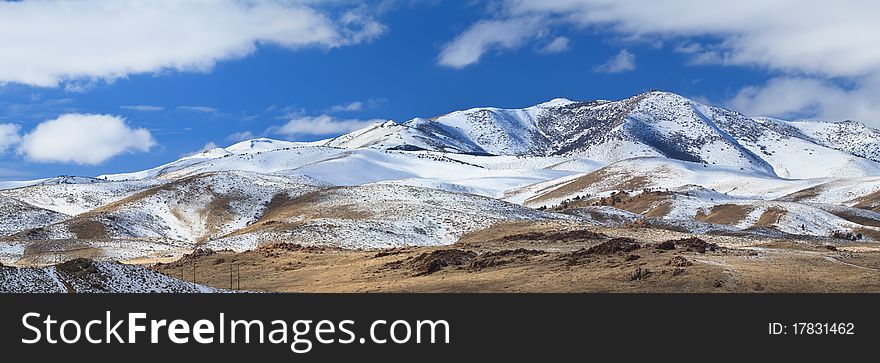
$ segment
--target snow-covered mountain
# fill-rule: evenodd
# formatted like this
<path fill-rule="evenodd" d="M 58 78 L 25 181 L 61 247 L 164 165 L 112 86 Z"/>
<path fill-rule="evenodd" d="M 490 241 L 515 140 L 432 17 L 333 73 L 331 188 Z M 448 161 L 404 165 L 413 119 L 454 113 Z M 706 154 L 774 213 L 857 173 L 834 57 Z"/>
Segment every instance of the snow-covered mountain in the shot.
<path fill-rule="evenodd" d="M 581 102 L 559 99 L 522 109 L 478 108 L 454 112 L 431 119 L 414 119 L 398 125 L 392 122 L 377 124 L 331 140 L 325 145 L 350 148 L 370 147 L 394 150 L 427 150 L 473 154 L 535 156 L 563 155 L 609 163 L 635 157 L 659 157 L 773 173 L 789 178 L 804 178 L 830 176 L 860 176 L 876 174 L 880 168 L 877 163 L 880 152 L 880 132 L 851 121 L 836 123 L 816 121 L 791 122 L 766 118 L 751 118 L 732 111 L 703 104 L 672 93 L 652 91 L 618 101 L 599 101 Z M 806 158 L 796 153 L 802 153 L 815 157 Z M 800 163 L 809 158 L 811 165 Z M 822 163 L 813 163 L 821 157 Z"/>
<path fill-rule="evenodd" d="M 827 237 L 841 231 L 880 238 L 880 132 L 857 122 L 788 121 L 764 117 L 751 117 L 665 92 L 648 92 L 622 100 L 578 102 L 558 99 L 521 109 L 480 108 L 458 111 L 430 119 L 417 118 L 403 123 L 383 122 L 325 141 L 293 142 L 260 138 L 198 153 L 148 170 L 90 178 L 69 176 L 24 182 L 5 182 L 1 189 L 0 262 L 45 264 L 61 253 L 100 259 L 162 258 L 199 247 L 243 249 L 280 241 L 359 248 L 451 244 L 464 234 L 504 221 L 567 219 L 595 225 L 638 223 L 700 232 L 785 233 Z"/>

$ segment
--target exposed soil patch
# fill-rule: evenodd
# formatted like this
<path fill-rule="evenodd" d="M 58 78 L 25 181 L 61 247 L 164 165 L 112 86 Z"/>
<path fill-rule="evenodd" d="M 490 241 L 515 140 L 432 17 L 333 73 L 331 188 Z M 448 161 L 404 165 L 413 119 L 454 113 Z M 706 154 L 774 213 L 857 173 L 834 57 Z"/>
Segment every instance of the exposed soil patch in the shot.
<path fill-rule="evenodd" d="M 692 238 L 687 238 L 675 240 L 672 241 L 676 247 L 685 249 L 687 251 L 693 252 L 704 253 L 707 251 L 717 251 L 720 247 L 716 244 L 707 242 L 699 238 L 695 237 L 690 237 Z"/>
<path fill-rule="evenodd" d="M 661 202 L 654 205 L 644 212 L 642 214 L 648 217 L 660 218 L 664 217 L 671 212 L 672 208 L 672 204 L 669 202 Z"/>
<path fill-rule="evenodd" d="M 880 232 L 877 231 L 873 229 L 863 228 L 857 228 L 854 230 L 857 234 L 861 234 L 874 240 L 880 240 Z"/>
<path fill-rule="evenodd" d="M 223 228 L 229 221 L 233 219 L 233 213 L 231 212 L 230 199 L 225 196 L 214 194 L 213 198 L 206 208 L 198 212 L 206 223 L 207 230 L 205 235 L 198 238 L 197 242 L 203 242 L 214 236 L 221 234 Z"/>
<path fill-rule="evenodd" d="M 862 216 L 856 214 L 841 210 L 835 210 L 831 211 L 828 211 L 832 214 L 845 220 L 865 226 L 876 227 L 880 227 L 880 220 L 875 219 Z"/>
<path fill-rule="evenodd" d="M 546 253 L 542 251 L 519 248 L 514 250 L 506 250 L 495 252 L 489 252 L 480 255 L 470 263 L 469 270 L 472 271 L 480 271 L 487 268 L 501 266 L 516 262 L 527 262 L 533 256 L 545 254 Z"/>
<path fill-rule="evenodd" d="M 398 255 L 409 251 L 412 249 L 406 248 L 393 248 L 391 249 L 383 250 L 376 253 L 373 257 L 376 258 L 380 258 L 389 256 Z"/>
<path fill-rule="evenodd" d="M 353 204 L 336 205 L 331 209 L 326 208 L 322 203 L 330 195 L 346 187 L 333 187 L 304 194 L 295 198 L 291 198 L 285 193 L 281 193 L 277 195 L 270 201 L 264 214 L 254 225 L 266 223 L 270 221 L 283 221 L 295 217 L 301 217 L 307 219 L 329 218 L 358 220 L 369 219 L 372 215 L 359 205 Z"/>
<path fill-rule="evenodd" d="M 503 241 L 544 241 L 567 242 L 602 239 L 608 236 L 588 230 L 570 230 L 568 231 L 558 231 L 542 232 L 538 231 L 515 234 L 505 236 L 500 239 Z"/>
<path fill-rule="evenodd" d="M 615 170 L 610 170 L 603 168 L 575 179 L 560 187 L 547 193 L 526 201 L 528 204 L 539 203 L 558 198 L 561 198 L 575 194 L 598 183 L 607 183 L 609 179 L 615 178 L 618 182 L 611 190 L 638 190 L 646 187 L 649 183 L 648 179 L 643 176 L 634 176 L 624 175 Z"/>
<path fill-rule="evenodd" d="M 642 246 L 633 239 L 624 237 L 622 238 L 614 238 L 583 250 L 587 254 L 612 254 L 622 252 L 630 252 L 640 248 Z"/>
<path fill-rule="evenodd" d="M 753 227 L 774 227 L 779 221 L 782 217 L 786 215 L 787 211 L 777 208 L 769 208 L 760 216 L 758 220 Z"/>
<path fill-rule="evenodd" d="M 687 270 L 683 268 L 679 267 L 676 268 L 672 270 L 672 276 L 676 276 L 684 274 Z"/>
<path fill-rule="evenodd" d="M 180 259 L 166 264 L 158 263 L 157 266 L 164 266 L 164 268 L 174 268 L 189 265 L 196 262 L 208 257 L 215 255 L 217 252 L 213 250 L 209 249 L 197 248 L 193 252 L 183 255 Z"/>
<path fill-rule="evenodd" d="M 624 238 L 614 238 L 594 246 L 588 248 L 584 248 L 568 253 L 562 254 L 559 258 L 565 261 L 570 266 L 582 264 L 584 260 L 594 255 L 609 255 L 617 253 L 631 252 L 638 249 L 642 246 L 631 238 L 622 237 Z"/>
<path fill-rule="evenodd" d="M 693 263 L 685 258 L 686 257 L 679 256 L 675 256 L 665 263 L 665 265 L 669 266 L 680 267 L 684 267 L 693 265 Z"/>
<path fill-rule="evenodd" d="M 282 242 L 274 243 L 261 246 L 257 248 L 257 251 L 283 251 L 296 252 L 317 253 L 321 253 L 327 251 L 331 247 L 319 246 L 303 245 L 296 243 Z"/>
<path fill-rule="evenodd" d="M 631 194 L 625 190 L 612 193 L 610 196 L 600 199 L 592 204 L 594 206 L 612 206 L 616 208 L 649 217 L 660 218 L 664 217 L 672 210 L 672 205 L 670 201 L 674 196 L 673 192 L 644 189 L 641 193 Z"/>
<path fill-rule="evenodd" d="M 656 249 L 661 250 L 671 250 L 675 249 L 675 241 L 671 240 L 670 240 L 659 243 L 655 247 Z"/>
<path fill-rule="evenodd" d="M 78 258 L 62 263 L 57 266 L 58 270 L 69 276 L 77 278 L 81 278 L 98 273 L 93 261 L 88 259 Z"/>
<path fill-rule="evenodd" d="M 474 252 L 455 249 L 439 250 L 423 253 L 413 259 L 410 264 L 412 269 L 416 275 L 421 276 L 429 275 L 449 266 L 460 266 L 469 265 L 472 260 L 478 255 Z"/>
<path fill-rule="evenodd" d="M 82 219 L 71 222 L 68 226 L 70 232 L 74 233 L 78 239 L 105 239 L 109 238 L 106 228 L 103 223 L 94 220 L 86 219 Z"/>
<path fill-rule="evenodd" d="M 820 195 L 825 190 L 825 185 L 819 185 L 811 187 L 786 195 L 777 200 L 787 201 L 798 202 L 811 199 L 816 197 Z"/>
<path fill-rule="evenodd" d="M 748 206 L 733 204 L 722 204 L 711 208 L 708 214 L 700 210 L 696 214 L 695 219 L 699 221 L 716 224 L 733 225 L 743 220 L 752 210 L 752 208 Z"/>
<path fill-rule="evenodd" d="M 877 191 L 857 199 L 855 205 L 852 205 L 856 208 L 866 209 L 871 211 L 880 212 L 880 191 Z"/>
<path fill-rule="evenodd" d="M 639 281 L 647 278 L 653 274 L 653 273 L 650 269 L 646 268 L 638 267 L 630 274 L 630 281 Z"/>

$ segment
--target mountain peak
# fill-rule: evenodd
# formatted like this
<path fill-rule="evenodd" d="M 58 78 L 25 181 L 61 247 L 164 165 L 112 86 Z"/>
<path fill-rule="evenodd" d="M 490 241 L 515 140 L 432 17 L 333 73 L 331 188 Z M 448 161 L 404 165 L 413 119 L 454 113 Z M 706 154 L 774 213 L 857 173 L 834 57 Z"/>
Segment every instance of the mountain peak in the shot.
<path fill-rule="evenodd" d="M 255 152 L 266 151 L 289 147 L 297 145 L 294 142 L 277 140 L 266 138 L 257 138 L 255 139 L 245 140 L 225 148 L 226 151 L 237 154 Z"/>
<path fill-rule="evenodd" d="M 534 107 L 545 108 L 550 108 L 563 106 L 574 103 L 578 103 L 576 102 L 566 98 L 555 98 L 551 100 L 539 104 Z"/>
<path fill-rule="evenodd" d="M 638 94 L 631 97 L 628 99 L 657 99 L 680 100 L 684 100 L 694 102 L 689 98 L 684 96 L 673 92 L 653 89 Z"/>

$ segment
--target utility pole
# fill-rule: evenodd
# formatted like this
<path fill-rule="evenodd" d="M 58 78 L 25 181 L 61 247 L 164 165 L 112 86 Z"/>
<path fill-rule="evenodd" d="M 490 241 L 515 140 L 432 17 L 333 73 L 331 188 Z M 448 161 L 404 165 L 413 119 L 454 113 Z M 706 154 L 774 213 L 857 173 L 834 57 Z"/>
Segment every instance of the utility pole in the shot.
<path fill-rule="evenodd" d="M 192 283 L 195 284 L 196 284 L 196 263 L 194 260 L 193 263 L 192 268 L 193 266 L 192 275 Z"/>
<path fill-rule="evenodd" d="M 231 260 L 228 266 L 229 266 L 229 276 L 230 290 L 234 289 L 233 288 L 233 270 L 232 265 L 233 267 L 233 263 Z"/>

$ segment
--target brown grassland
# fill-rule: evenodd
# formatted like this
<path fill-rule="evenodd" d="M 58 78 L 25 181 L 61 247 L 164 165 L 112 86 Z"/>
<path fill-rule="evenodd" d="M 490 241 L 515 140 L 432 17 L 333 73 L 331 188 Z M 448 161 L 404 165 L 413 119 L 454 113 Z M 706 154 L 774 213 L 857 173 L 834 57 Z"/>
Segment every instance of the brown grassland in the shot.
<path fill-rule="evenodd" d="M 306 247 L 292 242 L 267 245 L 249 252 L 197 251 L 175 262 L 155 264 L 152 269 L 186 280 L 192 280 L 195 271 L 195 282 L 221 288 L 240 287 L 244 290 L 282 292 L 757 292 L 880 292 L 880 249 L 875 244 L 823 239 L 789 239 L 734 236 L 695 235 L 651 228 L 588 228 L 564 222 L 517 222 L 502 224 L 467 235 L 454 245 L 438 247 L 415 247 L 390 250 L 349 250 L 319 247 Z"/>

